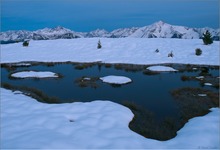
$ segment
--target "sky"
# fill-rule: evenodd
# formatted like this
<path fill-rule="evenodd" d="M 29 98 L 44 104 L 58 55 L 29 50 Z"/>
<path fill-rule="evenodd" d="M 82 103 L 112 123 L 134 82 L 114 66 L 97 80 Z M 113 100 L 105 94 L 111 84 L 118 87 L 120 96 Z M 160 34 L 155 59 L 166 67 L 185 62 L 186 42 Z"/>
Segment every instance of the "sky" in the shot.
<path fill-rule="evenodd" d="M 172 25 L 179 25 L 198 28 L 204 27 L 219 28 L 219 0 L 1 0 L 1 31 L 14 30 L 29 30 L 31 31 L 47 27 L 52 28 L 58 26 L 62 26 L 78 32 L 86 32 L 98 29 L 103 29 L 110 31 L 120 28 L 137 27 L 142 27 L 156 22 L 161 20 Z"/>

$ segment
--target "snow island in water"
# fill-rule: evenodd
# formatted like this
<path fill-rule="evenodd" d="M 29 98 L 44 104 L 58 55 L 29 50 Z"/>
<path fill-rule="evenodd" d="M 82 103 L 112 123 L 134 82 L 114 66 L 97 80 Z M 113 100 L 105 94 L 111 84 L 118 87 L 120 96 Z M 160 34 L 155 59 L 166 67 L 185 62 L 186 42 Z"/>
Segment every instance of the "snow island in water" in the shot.
<path fill-rule="evenodd" d="M 109 76 L 102 77 L 99 79 L 106 83 L 113 84 L 126 84 L 132 82 L 132 80 L 130 78 L 122 76 L 109 75 Z"/>
<path fill-rule="evenodd" d="M 55 78 L 59 77 L 58 74 L 52 72 L 46 71 L 20 71 L 22 72 L 18 72 L 11 74 L 11 77 L 16 78 Z"/>

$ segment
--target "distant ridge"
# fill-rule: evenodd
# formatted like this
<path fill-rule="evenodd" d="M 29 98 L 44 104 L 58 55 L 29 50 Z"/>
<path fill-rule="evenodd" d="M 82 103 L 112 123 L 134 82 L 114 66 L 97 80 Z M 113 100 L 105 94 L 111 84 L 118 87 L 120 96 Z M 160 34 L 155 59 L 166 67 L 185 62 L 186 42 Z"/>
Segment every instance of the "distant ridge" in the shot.
<path fill-rule="evenodd" d="M 89 32 L 76 32 L 66 28 L 59 26 L 55 28 L 47 28 L 41 29 L 34 31 L 28 31 L 24 30 L 12 31 L 0 32 L 0 36 L 1 42 L 2 44 L 7 43 L 11 43 L 16 42 L 23 41 L 27 39 L 32 40 L 45 40 L 62 39 L 85 38 L 99 37 L 114 38 L 122 38 L 126 37 L 139 38 L 169 38 L 192 39 L 197 39 L 202 38 L 202 34 L 207 30 L 209 30 L 212 35 L 213 40 L 219 41 L 220 39 L 220 29 L 214 29 L 206 27 L 204 28 L 191 28 L 183 26 L 181 26 L 171 25 L 162 21 L 157 22 L 147 26 L 141 27 L 122 28 L 114 30 L 110 32 L 107 31 L 103 29 L 99 29 Z"/>

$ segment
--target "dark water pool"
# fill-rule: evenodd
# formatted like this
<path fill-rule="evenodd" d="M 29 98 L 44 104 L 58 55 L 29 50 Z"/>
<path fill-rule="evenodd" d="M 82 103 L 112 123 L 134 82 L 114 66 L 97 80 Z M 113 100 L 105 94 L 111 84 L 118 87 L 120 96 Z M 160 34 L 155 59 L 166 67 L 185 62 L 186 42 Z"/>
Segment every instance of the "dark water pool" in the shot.
<path fill-rule="evenodd" d="M 149 75 L 143 74 L 143 70 L 134 72 L 128 71 L 115 69 L 115 67 L 106 67 L 103 65 L 95 65 L 81 70 L 75 69 L 76 64 L 58 64 L 50 66 L 39 64 L 34 66 L 26 67 L 16 67 L 14 71 L 10 71 L 3 67 L 1 70 L 1 83 L 8 83 L 12 85 L 32 87 L 42 91 L 49 96 L 54 97 L 58 97 L 62 103 L 77 101 L 87 102 L 95 100 L 109 100 L 118 103 L 125 101 L 129 101 L 134 102 L 138 105 L 140 105 L 153 112 L 157 118 L 174 117 L 178 115 L 178 108 L 170 93 L 173 89 L 184 87 L 201 87 L 200 83 L 197 81 L 191 81 L 183 82 L 180 77 L 184 75 L 189 76 L 199 76 L 200 70 L 191 72 L 176 72 L 162 73 L 153 75 Z M 97 88 L 85 87 L 80 87 L 75 81 L 76 79 L 84 76 L 91 77 L 102 77 L 108 75 L 115 75 L 124 76 L 128 77 L 132 79 L 132 83 L 120 86 L 121 87 L 115 87 L 100 81 L 95 82 L 99 85 Z M 46 71 L 50 71 L 61 74 L 64 77 L 57 79 L 38 79 L 40 80 L 32 79 L 13 79 L 9 78 L 9 74 L 18 71 L 25 71 L 23 70 Z M 208 71 L 214 76 L 219 76 L 219 70 L 215 70 Z M 202 87 L 214 90 L 214 88 L 206 86 Z"/>

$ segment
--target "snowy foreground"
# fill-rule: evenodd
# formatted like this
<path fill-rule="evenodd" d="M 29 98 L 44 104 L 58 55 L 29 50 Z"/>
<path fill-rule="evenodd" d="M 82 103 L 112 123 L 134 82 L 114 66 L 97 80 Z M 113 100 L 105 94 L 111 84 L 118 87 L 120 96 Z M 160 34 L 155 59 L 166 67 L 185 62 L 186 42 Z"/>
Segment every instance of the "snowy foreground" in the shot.
<path fill-rule="evenodd" d="M 29 97 L 22 94 L 18 91 L 14 92 L 1 88 L 1 143 L 1 149 L 17 148 L 24 149 L 38 148 L 53 149 L 59 149 L 70 148 L 68 149 L 92 148 L 96 149 L 100 148 L 105 149 L 109 148 L 126 149 L 136 149 L 140 148 L 144 149 L 151 148 L 163 149 L 170 148 L 181 149 L 179 148 L 202 149 L 220 148 L 219 143 L 219 126 L 220 122 L 219 118 L 220 108 L 212 108 L 210 113 L 202 117 L 197 117 L 192 119 L 180 130 L 175 138 L 163 142 L 145 138 L 130 130 L 127 126 L 133 117 L 133 113 L 127 108 L 121 105 L 108 101 L 95 101 L 87 103 L 49 104 L 41 103 Z M 95 38 L 88 39 L 81 38 L 81 39 L 41 41 L 31 41 L 29 47 L 23 47 L 21 43 L 1 45 L 1 63 L 21 62 L 28 61 L 51 62 L 64 62 L 68 61 L 77 62 L 92 62 L 99 61 L 107 63 L 121 63 L 144 64 L 178 63 L 191 64 L 198 64 L 219 65 L 219 42 L 215 42 L 210 46 L 203 45 L 202 40 L 196 39 L 189 40 L 173 39 L 143 39 L 138 38 L 106 39 L 100 39 L 102 44 L 102 49 L 97 49 L 97 43 L 99 39 Z M 196 56 L 195 52 L 196 47 L 202 49 L 202 56 Z M 172 58 L 166 56 L 173 50 L 174 57 Z M 158 54 L 154 51 L 159 48 Z M 163 70 L 168 68 L 159 68 Z"/>
<path fill-rule="evenodd" d="M 135 133 L 128 128 L 128 124 L 132 119 L 133 115 L 131 111 L 127 108 L 118 104 L 108 101 L 95 101 L 87 103 L 56 104 L 48 104 L 40 103 L 33 99 L 24 95 L 17 91 L 13 92 L 1 88 L 1 148 L 8 149 L 12 148 L 29 149 L 33 148 L 58 149 L 71 148 L 69 149 L 92 148 L 103 148 L 101 149 L 112 148 L 134 149 L 141 148 L 157 148 L 161 149 L 170 148 L 188 148 L 195 149 L 200 148 L 204 149 L 219 148 L 219 116 L 220 110 L 217 108 L 213 108 L 211 112 L 205 116 L 192 119 L 179 131 L 177 136 L 173 139 L 163 142 L 155 140 L 147 139 Z"/>
<path fill-rule="evenodd" d="M 23 47 L 22 43 L 18 43 L 3 45 L 1 45 L 1 63 L 14 62 L 30 61 L 53 62 L 64 62 L 68 61 L 77 62 L 94 62 L 99 61 L 105 63 L 117 63 L 140 64 L 147 64 L 170 63 L 197 64 L 219 65 L 219 41 L 214 41 L 214 43 L 210 45 L 204 45 L 201 39 L 165 39 L 151 38 L 153 39 L 145 38 L 101 38 L 102 49 L 97 49 L 98 38 L 81 38 L 77 39 L 69 39 L 33 41 L 30 41 L 29 47 Z M 199 47 L 202 51 L 202 56 L 195 56 L 195 49 Z M 173 59 L 167 55 L 172 51 L 174 55 Z M 159 51 L 157 54 L 155 51 L 157 48 Z"/>

